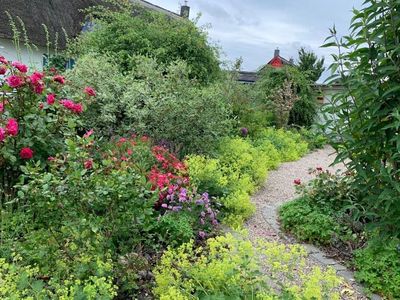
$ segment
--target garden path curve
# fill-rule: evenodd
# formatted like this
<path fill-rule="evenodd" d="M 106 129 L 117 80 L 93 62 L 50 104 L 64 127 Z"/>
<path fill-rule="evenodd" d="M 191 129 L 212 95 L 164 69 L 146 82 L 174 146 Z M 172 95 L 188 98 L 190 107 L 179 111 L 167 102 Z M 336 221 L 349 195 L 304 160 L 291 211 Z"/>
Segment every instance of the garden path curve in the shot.
<path fill-rule="evenodd" d="M 296 179 L 300 179 L 303 183 L 313 179 L 313 175 L 309 174 L 309 169 L 319 167 L 335 172 L 339 169 L 344 169 L 344 165 L 339 165 L 330 167 L 335 158 L 335 152 L 332 147 L 327 146 L 323 149 L 314 151 L 297 161 L 282 164 L 278 169 L 270 172 L 267 180 L 262 188 L 251 198 L 256 207 L 256 213 L 246 224 L 251 239 L 255 239 L 259 238 L 271 241 L 279 241 L 285 243 L 295 243 L 296 241 L 282 232 L 279 227 L 277 210 L 282 204 L 295 198 L 296 194 L 293 182 Z M 344 287 L 342 295 L 342 299 L 368 299 L 363 293 L 361 287 L 355 283 L 353 272 L 348 269 L 319 249 L 311 245 L 303 244 L 308 252 L 308 260 L 311 265 L 319 265 L 323 267 L 330 266 L 336 269 L 337 273 L 344 278 L 347 283 Z M 380 297 L 373 295 L 370 299 L 380 299 Z"/>

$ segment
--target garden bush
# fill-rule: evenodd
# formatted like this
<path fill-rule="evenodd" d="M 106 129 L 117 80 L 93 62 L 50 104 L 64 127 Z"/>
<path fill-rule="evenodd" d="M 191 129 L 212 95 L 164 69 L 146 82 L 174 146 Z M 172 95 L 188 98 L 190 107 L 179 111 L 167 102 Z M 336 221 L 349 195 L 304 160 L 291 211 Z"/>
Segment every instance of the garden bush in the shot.
<path fill-rule="evenodd" d="M 92 97 L 88 92 L 89 87 L 83 86 L 80 90 L 76 90 L 74 100 L 70 100 L 70 96 L 66 91 L 66 83 L 64 77 L 52 70 L 46 73 L 36 72 L 28 73 L 28 67 L 17 61 L 10 62 L 0 55 L 0 64 L 5 73 L 0 79 L 0 189 L 0 202 L 4 202 L 4 196 L 10 197 L 14 196 L 13 187 L 20 173 L 20 167 L 26 164 L 31 159 L 39 160 L 43 165 L 47 158 L 64 149 L 64 138 L 74 133 L 79 124 L 78 115 L 82 113 L 84 109 L 83 102 Z"/>
<path fill-rule="evenodd" d="M 388 240 L 385 238 L 380 237 L 375 234 L 368 243 L 368 244 L 365 248 L 357 250 L 355 254 L 355 263 L 356 271 L 355 276 L 357 280 L 366 284 L 370 291 L 384 295 L 389 299 L 397 299 L 400 295 L 400 240 L 395 238 Z"/>
<path fill-rule="evenodd" d="M 217 48 L 213 46 L 208 42 L 206 29 L 197 26 L 194 22 L 180 18 L 172 18 L 162 13 L 149 10 L 137 5 L 132 5 L 129 1 L 122 2 L 110 1 L 106 2 L 113 2 L 115 10 L 102 7 L 94 7 L 88 11 L 88 18 L 96 24 L 91 31 L 82 33 L 70 50 L 79 56 L 90 53 L 106 54 L 113 57 L 119 70 L 123 73 L 127 73 L 136 68 L 137 60 L 132 59 L 135 55 L 152 56 L 159 64 L 168 65 L 177 60 L 184 61 L 189 67 L 189 77 L 205 84 L 215 81 L 220 75 L 220 71 Z"/>
<path fill-rule="evenodd" d="M 203 247 L 195 248 L 192 241 L 176 249 L 170 249 L 164 254 L 155 270 L 156 286 L 154 290 L 155 295 L 161 299 L 233 299 L 339 299 L 340 295 L 335 289 L 340 283 L 340 279 L 335 275 L 335 271 L 331 269 L 324 271 L 318 268 L 306 271 L 305 264 L 306 251 L 298 245 L 287 246 L 263 241 L 258 241 L 253 244 L 245 238 L 239 236 L 235 238 L 231 233 L 227 235 L 209 239 Z"/>
<path fill-rule="evenodd" d="M 189 67 L 184 61 L 175 61 L 165 66 L 159 65 L 155 59 L 141 56 L 137 56 L 130 58 L 137 62 L 134 69 L 123 76 L 114 67 L 113 61 L 110 57 L 91 54 L 82 57 L 78 60 L 75 68 L 68 74 L 68 78 L 77 86 L 91 85 L 96 89 L 97 93 L 96 101 L 91 101 L 83 117 L 85 128 L 92 128 L 106 135 L 112 135 L 125 132 L 133 132 L 150 136 L 157 142 L 161 143 L 182 156 L 192 153 L 209 153 L 215 150 L 216 140 L 232 132 L 231 108 L 219 84 L 214 84 L 207 87 L 201 87 L 188 77 Z"/>

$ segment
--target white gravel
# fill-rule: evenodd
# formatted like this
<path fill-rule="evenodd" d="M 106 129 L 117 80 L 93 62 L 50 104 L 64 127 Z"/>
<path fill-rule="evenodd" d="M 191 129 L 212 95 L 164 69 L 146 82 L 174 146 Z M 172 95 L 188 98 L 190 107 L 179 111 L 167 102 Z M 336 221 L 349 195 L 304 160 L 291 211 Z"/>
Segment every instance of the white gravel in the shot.
<path fill-rule="evenodd" d="M 294 242 L 289 238 L 280 230 L 277 218 L 277 210 L 279 206 L 288 201 L 293 200 L 296 196 L 294 180 L 299 179 L 304 183 L 314 178 L 314 175 L 309 174 L 309 170 L 319 167 L 334 172 L 345 169 L 344 165 L 331 166 L 336 156 L 333 148 L 327 145 L 324 149 L 316 150 L 297 161 L 282 164 L 278 169 L 270 172 L 264 186 L 251 198 L 256 207 L 256 212 L 253 217 L 246 222 L 245 226 L 249 232 L 250 239 L 263 239 L 271 241 L 279 241 L 286 244 Z M 342 294 L 342 299 L 369 299 L 360 291 L 362 290 L 354 281 L 353 274 L 334 260 L 325 257 L 323 252 L 316 248 L 310 245 L 304 245 L 309 252 L 308 261 L 309 265 L 319 265 L 324 268 L 329 265 L 338 270 L 338 274 L 345 278 L 345 282 L 341 289 L 348 292 Z"/>

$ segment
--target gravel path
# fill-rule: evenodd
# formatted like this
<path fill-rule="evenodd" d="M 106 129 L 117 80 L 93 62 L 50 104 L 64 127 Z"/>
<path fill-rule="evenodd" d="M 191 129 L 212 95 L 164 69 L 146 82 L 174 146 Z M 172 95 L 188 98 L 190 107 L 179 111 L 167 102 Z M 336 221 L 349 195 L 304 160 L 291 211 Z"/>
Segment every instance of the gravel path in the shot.
<path fill-rule="evenodd" d="M 251 239 L 263 238 L 262 239 L 278 241 L 285 243 L 294 243 L 295 241 L 283 233 L 279 227 L 277 211 L 280 205 L 295 198 L 296 194 L 293 181 L 300 178 L 303 183 L 313 179 L 313 175 L 308 174 L 310 168 L 322 167 L 324 170 L 328 169 L 333 172 L 344 169 L 344 165 L 340 165 L 333 167 L 329 167 L 335 158 L 335 153 L 332 147 L 328 146 L 323 149 L 314 151 L 301 159 L 297 161 L 282 164 L 277 170 L 271 171 L 265 184 L 252 199 L 253 202 L 256 206 L 256 213 L 246 224 Z M 328 257 L 321 251 L 317 248 L 311 245 L 303 244 L 308 252 L 308 262 L 312 265 L 319 265 L 323 267 L 330 266 L 336 269 L 338 274 L 344 278 L 347 283 L 344 288 L 352 287 L 354 291 L 342 295 L 344 299 L 369 299 L 363 295 L 361 287 L 356 284 L 352 273 L 336 261 Z M 378 297 L 372 296 L 373 299 L 381 299 Z"/>

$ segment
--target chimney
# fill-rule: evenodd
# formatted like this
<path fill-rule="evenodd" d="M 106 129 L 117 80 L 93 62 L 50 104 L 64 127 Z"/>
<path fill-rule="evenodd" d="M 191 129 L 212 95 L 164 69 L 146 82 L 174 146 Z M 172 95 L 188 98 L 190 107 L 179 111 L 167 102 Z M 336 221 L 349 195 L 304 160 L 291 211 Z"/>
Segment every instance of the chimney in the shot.
<path fill-rule="evenodd" d="M 274 52 L 274 57 L 278 57 L 280 55 L 280 51 L 278 47 Z"/>
<path fill-rule="evenodd" d="M 180 15 L 183 19 L 184 18 L 188 19 L 190 14 L 190 7 L 189 7 L 187 2 L 189 1 L 185 0 L 185 4 L 181 6 L 181 10 Z"/>

